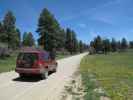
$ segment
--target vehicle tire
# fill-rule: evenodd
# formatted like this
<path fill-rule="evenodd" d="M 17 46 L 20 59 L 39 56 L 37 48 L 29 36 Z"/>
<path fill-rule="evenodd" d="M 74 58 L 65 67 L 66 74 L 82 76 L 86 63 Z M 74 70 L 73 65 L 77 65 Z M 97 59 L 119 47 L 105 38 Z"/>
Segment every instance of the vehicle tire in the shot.
<path fill-rule="evenodd" d="M 56 63 L 56 66 L 54 70 L 53 71 L 54 73 L 58 71 L 57 70 L 58 63 Z"/>
<path fill-rule="evenodd" d="M 41 78 L 43 79 L 47 79 L 48 77 L 48 71 L 45 71 L 45 72 L 41 74 Z"/>
<path fill-rule="evenodd" d="M 26 76 L 23 74 L 19 74 L 20 79 L 21 78 L 24 78 Z"/>
<path fill-rule="evenodd" d="M 57 72 L 57 68 L 56 67 L 53 71 L 53 73 Z"/>

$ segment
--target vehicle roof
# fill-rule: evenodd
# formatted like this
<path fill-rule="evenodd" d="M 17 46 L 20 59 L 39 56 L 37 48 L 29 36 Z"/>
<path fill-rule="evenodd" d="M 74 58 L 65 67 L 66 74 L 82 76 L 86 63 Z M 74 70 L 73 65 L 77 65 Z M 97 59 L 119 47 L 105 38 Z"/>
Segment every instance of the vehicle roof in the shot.
<path fill-rule="evenodd" d="M 35 48 L 28 47 L 24 48 L 21 48 L 20 52 L 23 53 L 48 53 L 48 52 L 41 49 Z"/>

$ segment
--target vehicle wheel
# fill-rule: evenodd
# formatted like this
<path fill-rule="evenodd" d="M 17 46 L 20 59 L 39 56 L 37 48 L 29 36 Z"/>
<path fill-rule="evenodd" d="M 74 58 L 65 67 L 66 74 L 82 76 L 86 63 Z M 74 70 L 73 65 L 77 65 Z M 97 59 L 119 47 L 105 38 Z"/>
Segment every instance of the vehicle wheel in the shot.
<path fill-rule="evenodd" d="M 57 72 L 57 68 L 56 67 L 53 71 L 53 73 Z"/>
<path fill-rule="evenodd" d="M 59 64 L 56 64 L 56 66 L 54 70 L 53 71 L 54 73 L 57 72 L 57 65 Z"/>
<path fill-rule="evenodd" d="M 42 72 L 41 77 L 43 79 L 47 79 L 48 77 L 48 71 L 47 71 L 43 73 Z"/>
<path fill-rule="evenodd" d="M 26 76 L 23 74 L 19 74 L 20 78 L 24 78 Z"/>

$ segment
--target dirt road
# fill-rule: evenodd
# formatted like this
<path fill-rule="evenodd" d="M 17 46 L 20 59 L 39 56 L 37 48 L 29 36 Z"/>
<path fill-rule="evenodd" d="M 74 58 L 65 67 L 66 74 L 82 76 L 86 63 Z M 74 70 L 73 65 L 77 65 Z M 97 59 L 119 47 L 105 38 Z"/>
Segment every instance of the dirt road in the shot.
<path fill-rule="evenodd" d="M 23 80 L 19 78 L 18 74 L 13 71 L 0 74 L 0 100 L 59 100 L 61 96 L 61 92 L 63 91 L 64 87 L 71 79 L 72 74 L 74 73 L 79 65 L 81 58 L 87 54 L 85 53 L 83 54 L 82 54 L 74 56 L 60 60 L 58 60 L 58 70 L 56 73 L 52 74 L 48 77 L 49 78 L 45 80 L 31 79 L 25 79 Z"/>

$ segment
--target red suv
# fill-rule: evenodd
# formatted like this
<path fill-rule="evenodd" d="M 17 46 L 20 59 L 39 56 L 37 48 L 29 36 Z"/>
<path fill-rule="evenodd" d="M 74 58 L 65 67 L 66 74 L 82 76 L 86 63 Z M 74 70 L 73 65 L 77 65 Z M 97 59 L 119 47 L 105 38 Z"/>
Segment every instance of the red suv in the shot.
<path fill-rule="evenodd" d="M 48 73 L 51 72 L 56 72 L 57 68 L 57 63 L 54 58 L 53 60 L 52 57 L 50 57 L 49 53 L 45 51 L 39 50 L 25 50 L 21 52 L 20 52 L 17 58 L 16 67 L 15 71 L 18 73 L 19 73 L 20 77 L 26 76 L 29 75 L 41 75 L 41 76 L 43 79 L 48 77 Z"/>

